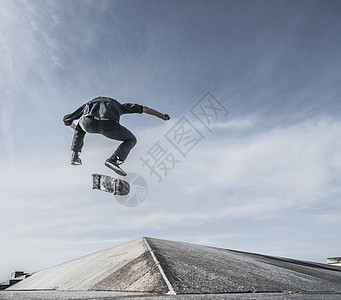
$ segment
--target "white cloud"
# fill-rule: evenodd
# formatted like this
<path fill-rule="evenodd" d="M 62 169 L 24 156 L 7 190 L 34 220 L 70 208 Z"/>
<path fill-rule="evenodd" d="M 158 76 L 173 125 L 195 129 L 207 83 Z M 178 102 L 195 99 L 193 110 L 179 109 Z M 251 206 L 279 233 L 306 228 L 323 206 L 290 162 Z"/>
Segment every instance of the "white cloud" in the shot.
<path fill-rule="evenodd" d="M 341 223 L 340 212 L 336 210 L 335 212 L 332 211 L 328 213 L 322 213 L 315 216 L 316 222 L 320 224 L 331 224 L 339 226 Z"/>
<path fill-rule="evenodd" d="M 143 167 L 140 158 L 144 153 L 159 137 L 162 142 L 162 132 L 172 125 L 164 124 L 150 131 L 148 135 L 139 133 L 140 141 L 125 164 L 125 170 L 140 173 L 147 180 L 149 187 L 149 196 L 140 207 L 129 209 L 121 206 L 106 193 L 91 190 L 91 176 L 92 172 L 109 173 L 102 162 L 119 145 L 102 138 L 103 148 L 93 143 L 97 138 L 92 139 L 88 136 L 87 146 L 82 155 L 84 164 L 80 167 L 69 166 L 69 150 L 55 157 L 48 167 L 40 158 L 23 159 L 19 161 L 21 172 L 16 172 L 19 166 L 14 165 L 12 170 L 1 174 L 1 192 L 6 198 L 15 197 L 8 207 L 21 211 L 22 207 L 35 208 L 37 214 L 42 213 L 50 214 L 49 227 L 71 228 L 76 233 L 86 233 L 95 222 L 94 228 L 118 229 L 123 230 L 137 228 L 164 228 L 175 226 L 191 226 L 215 220 L 246 218 L 256 219 L 273 218 L 287 211 L 331 205 L 325 201 L 336 196 L 340 193 L 339 185 L 335 185 L 335 179 L 339 177 L 341 170 L 338 158 L 341 146 L 338 138 L 341 126 L 339 121 L 321 121 L 314 123 L 308 121 L 287 128 L 277 129 L 229 141 L 229 134 L 224 135 L 218 140 L 204 140 L 165 177 L 161 183 L 149 174 L 149 170 Z M 75 216 L 72 209 L 77 206 L 82 213 Z M 116 209 L 121 212 L 113 218 L 111 209 Z M 110 206 L 110 210 L 103 213 L 103 206 Z M 27 225 L 27 230 L 20 231 L 29 234 L 31 226 Z M 91 226 L 84 225 L 88 220 L 93 220 Z M 39 227 L 39 217 L 37 223 L 33 222 L 33 227 Z M 32 209 L 30 215 L 30 219 L 36 212 Z M 172 146 L 165 144 L 170 152 Z M 100 220 L 94 212 L 100 213 Z M 80 223 L 80 227 L 70 225 Z M 211 159 L 203 159 L 209 155 Z"/>
<path fill-rule="evenodd" d="M 230 143 L 228 135 L 218 141 L 214 141 L 214 145 L 205 145 L 203 149 L 198 149 L 193 160 L 209 155 L 213 158 L 209 160 L 210 168 L 200 173 L 204 179 L 214 178 L 215 185 L 227 189 L 241 188 L 252 189 L 254 195 L 270 192 L 274 195 L 277 190 L 281 194 L 276 196 L 293 202 L 302 204 L 306 201 L 310 202 L 325 193 L 324 188 L 329 185 L 332 177 L 340 173 L 340 166 L 337 160 L 341 145 L 339 141 L 340 123 L 336 121 L 320 121 L 316 123 L 308 121 L 286 128 L 276 129 L 242 138 L 239 140 L 234 138 Z M 198 173 L 199 169 L 204 167 L 200 164 L 195 164 L 193 173 Z M 201 182 L 196 181 L 199 188 Z"/>
<path fill-rule="evenodd" d="M 258 117 L 254 116 L 249 116 L 247 117 L 239 118 L 235 118 L 229 119 L 224 122 L 216 123 L 212 124 L 212 130 L 244 130 L 251 129 L 259 125 L 258 122 L 259 121 Z"/>
<path fill-rule="evenodd" d="M 339 185 L 335 181 L 340 176 L 341 168 L 338 154 L 341 150 L 340 135 L 341 123 L 335 120 L 324 120 L 310 120 L 285 128 L 277 128 L 261 133 L 249 134 L 238 139 L 234 134 L 230 141 L 228 133 L 221 135 L 219 140 L 210 140 L 209 136 L 203 141 L 178 165 L 171 175 L 163 179 L 160 187 L 156 184 L 151 187 L 161 190 L 161 186 L 166 188 L 170 186 L 181 191 L 183 197 L 193 205 L 197 204 L 193 210 L 205 213 L 205 217 L 200 216 L 203 222 L 209 219 L 230 218 L 248 217 L 259 218 L 274 216 L 289 209 L 298 210 L 326 204 L 326 200 L 334 197 L 340 193 Z M 155 141 L 153 133 L 150 139 L 142 141 L 152 146 Z M 147 178 L 156 182 L 153 178 L 148 175 L 148 170 L 141 168 Z M 198 216 L 190 214 L 186 217 L 194 222 Z M 209 207 L 213 202 L 216 208 Z M 150 218 L 150 226 L 154 218 Z M 170 150 L 172 145 L 167 145 Z M 136 157 L 136 164 L 139 163 Z"/>
<path fill-rule="evenodd" d="M 59 24 L 57 16 L 54 12 L 57 7 L 54 1 L 35 2 L 29 1 L 11 1 L 1 0 L 0 23 L 0 46 L 2 50 L 2 54 L 0 58 L 1 77 L 0 86 L 2 93 L 0 100 L 1 108 L 0 121 L 0 129 L 3 134 L 6 148 L 9 157 L 12 161 L 14 157 L 14 139 L 17 138 L 13 130 L 14 117 L 22 118 L 22 114 L 34 114 L 33 110 L 29 112 L 23 111 L 23 107 L 33 107 L 42 101 L 37 96 L 36 86 L 43 83 L 45 91 L 48 84 L 49 78 L 53 70 L 60 67 L 60 62 L 56 42 L 51 33 L 51 29 Z"/>

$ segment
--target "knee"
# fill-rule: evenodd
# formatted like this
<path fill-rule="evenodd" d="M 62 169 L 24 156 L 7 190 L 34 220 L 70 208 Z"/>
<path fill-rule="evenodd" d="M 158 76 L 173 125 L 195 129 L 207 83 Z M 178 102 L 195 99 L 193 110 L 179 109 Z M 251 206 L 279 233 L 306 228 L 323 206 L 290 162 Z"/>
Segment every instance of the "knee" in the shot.
<path fill-rule="evenodd" d="M 134 147 L 137 143 L 137 138 L 134 136 L 132 136 L 130 140 L 131 146 Z"/>

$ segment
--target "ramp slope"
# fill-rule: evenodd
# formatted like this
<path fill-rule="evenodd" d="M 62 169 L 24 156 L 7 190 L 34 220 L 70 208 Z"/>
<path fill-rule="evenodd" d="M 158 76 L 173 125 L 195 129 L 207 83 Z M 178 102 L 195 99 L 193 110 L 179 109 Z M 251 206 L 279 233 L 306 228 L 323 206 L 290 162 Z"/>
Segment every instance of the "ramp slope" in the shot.
<path fill-rule="evenodd" d="M 341 292 L 341 268 L 332 267 L 327 265 L 273 257 L 203 246 L 150 238 L 146 238 L 147 242 L 153 250 L 156 257 L 159 261 L 169 281 L 177 294 L 190 293 L 264 292 L 289 291 L 306 291 Z"/>
<path fill-rule="evenodd" d="M 31 276 L 7 289 L 8 290 L 90 290 L 115 291 L 136 291 L 158 293 L 164 293 L 168 292 L 168 288 L 155 263 L 150 252 L 147 248 L 144 239 L 142 238 L 111 248 L 50 268 L 35 273 Z"/>
<path fill-rule="evenodd" d="M 174 293 L 178 294 L 193 293 L 198 294 L 207 293 L 274 292 L 292 291 L 301 292 L 341 292 L 341 268 L 327 265 L 273 257 L 210 247 L 151 238 L 142 238 L 111 248 L 44 270 L 35 273 L 30 277 L 14 285 L 6 290 L 81 290 L 124 291 L 159 293 Z"/>

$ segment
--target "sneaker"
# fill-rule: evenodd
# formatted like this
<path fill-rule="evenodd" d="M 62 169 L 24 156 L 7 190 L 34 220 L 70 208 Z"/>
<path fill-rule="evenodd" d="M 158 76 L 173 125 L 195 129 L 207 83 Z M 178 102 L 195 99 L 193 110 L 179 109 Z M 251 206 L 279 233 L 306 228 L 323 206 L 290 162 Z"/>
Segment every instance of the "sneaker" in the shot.
<path fill-rule="evenodd" d="M 106 166 L 114 171 L 118 174 L 122 176 L 126 176 L 127 174 L 124 170 L 119 167 L 119 164 L 121 164 L 124 162 L 120 162 L 118 158 L 119 157 L 111 157 L 105 161 L 105 166 Z"/>
<path fill-rule="evenodd" d="M 71 161 L 71 165 L 82 165 L 82 162 L 80 158 L 79 157 L 79 152 L 73 152 L 72 154 Z"/>

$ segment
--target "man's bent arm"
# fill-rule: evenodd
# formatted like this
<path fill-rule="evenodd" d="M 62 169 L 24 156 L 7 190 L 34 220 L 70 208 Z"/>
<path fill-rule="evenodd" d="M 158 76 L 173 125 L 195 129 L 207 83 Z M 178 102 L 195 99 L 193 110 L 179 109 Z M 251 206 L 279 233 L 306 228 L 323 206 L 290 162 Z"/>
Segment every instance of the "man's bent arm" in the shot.
<path fill-rule="evenodd" d="M 83 104 L 82 106 L 77 109 L 77 110 L 70 114 L 64 116 L 63 119 L 65 125 L 67 126 L 71 126 L 73 129 L 72 125 L 73 121 L 80 118 L 82 115 L 85 108 L 86 104 Z"/>
<path fill-rule="evenodd" d="M 153 115 L 161 119 L 165 120 L 169 120 L 170 118 L 168 114 L 166 113 L 161 113 L 151 108 L 144 106 L 143 109 L 143 113 L 150 114 L 148 115 Z"/>

